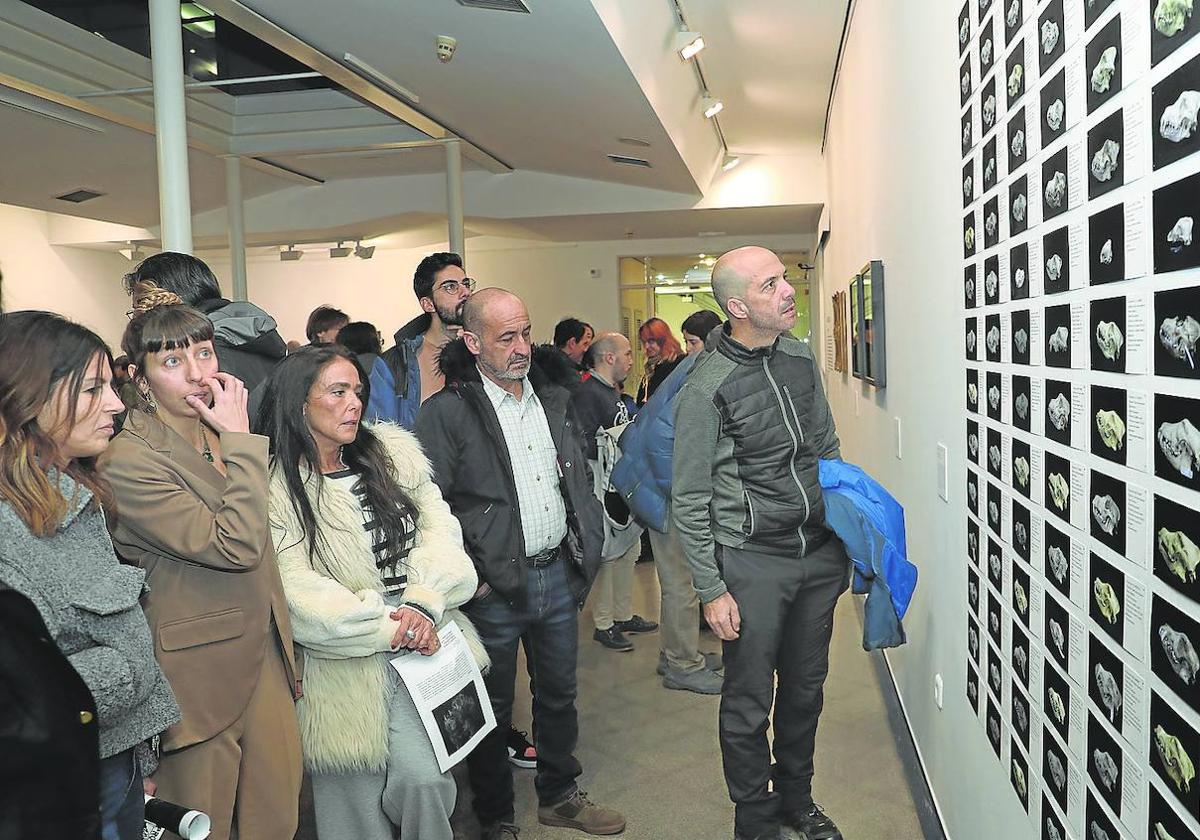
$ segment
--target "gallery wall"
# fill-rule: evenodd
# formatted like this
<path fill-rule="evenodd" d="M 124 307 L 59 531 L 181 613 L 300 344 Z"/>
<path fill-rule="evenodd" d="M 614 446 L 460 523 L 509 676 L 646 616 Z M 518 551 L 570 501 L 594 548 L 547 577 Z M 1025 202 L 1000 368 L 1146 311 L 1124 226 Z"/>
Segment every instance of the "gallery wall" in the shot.
<path fill-rule="evenodd" d="M 1195 581 L 1200 500 L 1195 468 L 1200 405 L 1194 346 L 1200 336 L 1199 259 L 1187 221 L 1200 215 L 1195 112 L 1200 92 L 1200 19 L 1169 0 L 947 0 L 925 4 L 857 3 L 835 94 L 827 143 L 831 232 L 823 257 L 822 333 L 829 335 L 831 296 L 869 259 L 882 259 L 886 271 L 888 387 L 880 392 L 829 368 L 826 374 L 846 454 L 882 478 L 907 508 L 910 553 L 923 575 L 907 621 L 909 643 L 888 657 L 948 833 L 955 838 L 1196 838 L 1200 810 L 1193 762 L 1200 760 L 1200 701 L 1196 689 L 1200 610 Z M 940 709 L 934 695 L 938 677 L 945 689 Z"/>

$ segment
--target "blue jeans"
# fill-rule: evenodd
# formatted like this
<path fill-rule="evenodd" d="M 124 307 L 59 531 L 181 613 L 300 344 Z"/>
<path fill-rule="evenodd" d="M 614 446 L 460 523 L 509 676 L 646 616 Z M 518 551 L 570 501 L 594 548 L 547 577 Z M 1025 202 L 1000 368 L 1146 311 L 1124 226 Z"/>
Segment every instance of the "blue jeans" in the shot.
<path fill-rule="evenodd" d="M 101 833 L 102 840 L 138 840 L 142 837 L 144 820 L 144 798 L 141 772 L 136 761 L 133 748 L 101 760 L 100 765 L 100 797 Z"/>
<path fill-rule="evenodd" d="M 474 794 L 474 809 L 482 824 L 514 819 L 514 793 L 512 775 L 508 762 L 506 740 L 512 717 L 519 641 L 524 636 L 533 697 L 533 736 L 538 755 L 535 785 L 540 805 L 554 805 L 573 795 L 581 768 L 574 754 L 578 736 L 576 667 L 578 643 L 578 610 L 566 578 L 565 560 L 561 558 L 546 567 L 525 569 L 524 598 L 511 605 L 495 591 L 463 607 L 475 626 L 491 659 L 491 668 L 485 679 L 498 725 L 468 757 L 468 771 Z"/>

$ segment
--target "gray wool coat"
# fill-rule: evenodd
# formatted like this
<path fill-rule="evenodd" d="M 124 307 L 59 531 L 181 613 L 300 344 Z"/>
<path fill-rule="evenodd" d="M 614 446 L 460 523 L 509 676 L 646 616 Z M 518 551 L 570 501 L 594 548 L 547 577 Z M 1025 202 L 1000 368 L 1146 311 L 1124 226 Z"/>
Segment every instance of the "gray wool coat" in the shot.
<path fill-rule="evenodd" d="M 70 506 L 57 533 L 49 538 L 36 538 L 10 506 L 0 499 L 0 581 L 29 598 L 39 611 L 52 637 L 91 691 L 97 707 L 101 759 L 118 754 L 159 733 L 180 719 L 175 697 L 155 659 L 152 638 L 139 602 L 145 587 L 143 569 L 118 563 L 103 515 L 90 492 L 65 475 L 58 475 L 59 486 Z"/>

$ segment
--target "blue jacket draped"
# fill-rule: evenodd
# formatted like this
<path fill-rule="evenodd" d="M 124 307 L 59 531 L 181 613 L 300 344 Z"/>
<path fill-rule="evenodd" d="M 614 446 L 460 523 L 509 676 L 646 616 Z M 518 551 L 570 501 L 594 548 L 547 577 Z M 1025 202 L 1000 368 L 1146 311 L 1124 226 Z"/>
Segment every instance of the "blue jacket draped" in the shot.
<path fill-rule="evenodd" d="M 886 489 L 859 467 L 839 460 L 822 459 L 818 464 L 826 511 L 826 523 L 842 541 L 855 566 L 853 591 L 859 594 L 866 593 L 863 650 L 900 646 L 907 640 L 901 623 L 916 586 L 918 568 L 907 559 L 904 515 L 903 508 Z"/>

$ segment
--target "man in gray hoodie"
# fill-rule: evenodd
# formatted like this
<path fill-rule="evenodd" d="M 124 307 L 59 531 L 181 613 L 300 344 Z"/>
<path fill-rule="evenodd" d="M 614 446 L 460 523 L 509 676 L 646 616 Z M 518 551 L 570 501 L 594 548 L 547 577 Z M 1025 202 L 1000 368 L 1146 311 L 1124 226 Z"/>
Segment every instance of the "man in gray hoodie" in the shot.
<path fill-rule="evenodd" d="M 826 528 L 818 468 L 819 459 L 840 457 L 839 444 L 817 365 L 807 344 L 790 335 L 796 320 L 795 293 L 776 254 L 762 248 L 745 246 L 723 255 L 713 267 L 713 293 L 730 321 L 707 342 L 712 351 L 700 356 L 677 397 L 671 511 L 709 625 L 724 642 L 725 675 L 719 721 L 725 777 L 735 808 L 735 838 L 776 840 L 786 822 L 810 840 L 840 840 L 842 834 L 811 798 L 816 727 L 822 706 L 834 607 L 849 581 L 850 563 L 840 541 Z M 775 767 L 766 733 L 773 702 L 777 695 L 773 725 Z"/>

